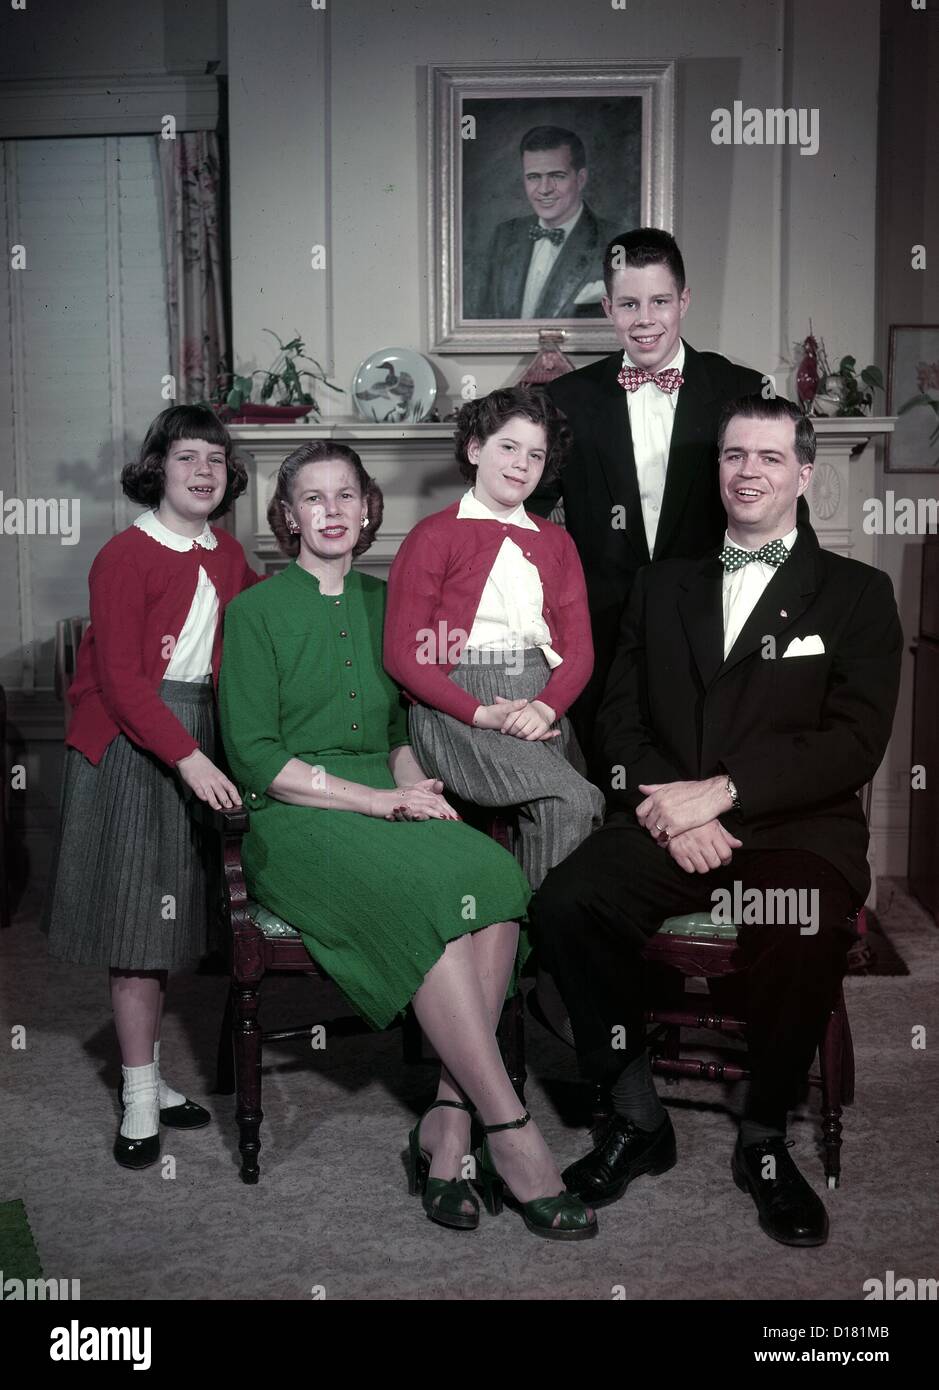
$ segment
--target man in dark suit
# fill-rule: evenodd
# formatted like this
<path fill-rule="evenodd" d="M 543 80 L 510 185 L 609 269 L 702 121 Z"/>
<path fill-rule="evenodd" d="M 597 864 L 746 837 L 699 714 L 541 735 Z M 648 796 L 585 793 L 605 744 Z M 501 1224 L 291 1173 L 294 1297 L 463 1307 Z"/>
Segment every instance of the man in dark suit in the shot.
<path fill-rule="evenodd" d="M 869 892 L 868 831 L 856 793 L 875 773 L 887 748 L 897 696 L 903 638 L 889 578 L 867 565 L 820 549 L 810 524 L 797 525 L 797 503 L 811 476 L 816 441 L 810 421 L 789 401 L 751 396 L 727 406 L 720 429 L 720 491 L 729 521 L 723 546 L 702 559 L 665 561 L 640 572 L 624 619 L 598 723 L 610 808 L 605 824 L 549 874 L 529 909 L 537 941 L 568 1009 L 582 1071 L 612 1085 L 614 1115 L 592 1151 L 565 1172 L 565 1182 L 593 1206 L 617 1199 L 637 1174 L 663 1172 L 675 1162 L 675 1134 L 654 1090 L 645 1040 L 640 959 L 645 943 L 669 915 L 710 909 L 715 921 L 730 920 L 747 904 L 736 943 L 745 978 L 751 1084 L 733 1162 L 734 1179 L 755 1198 L 762 1229 L 784 1244 L 821 1244 L 827 1237 L 826 1210 L 788 1155 L 785 1121 L 807 1074 L 843 975 L 857 911 Z"/>
<path fill-rule="evenodd" d="M 585 145 L 575 133 L 556 126 L 539 126 L 528 131 L 520 142 L 523 182 L 534 215 L 507 220 L 498 225 L 488 248 L 484 287 L 477 318 L 533 319 L 602 317 L 602 266 L 605 247 L 615 232 L 615 225 L 597 216 L 581 197 L 587 178 Z"/>
<path fill-rule="evenodd" d="M 726 401 L 764 389 L 764 378 L 750 368 L 738 367 L 717 353 L 699 352 L 681 339 L 680 329 L 691 299 L 681 254 L 672 236 L 659 229 L 643 228 L 618 236 L 608 245 L 602 265 L 606 288 L 603 306 L 623 349 L 549 383 L 548 393 L 568 418 L 575 441 L 562 474 L 537 489 L 526 504 L 528 510 L 547 517 L 562 499 L 566 526 L 577 546 L 585 570 L 595 650 L 594 676 L 570 714 L 592 773 L 594 758 L 591 735 L 613 653 L 619 621 L 637 571 L 652 560 L 701 555 L 715 546 L 723 533 L 725 518 L 718 491 L 716 438 L 719 418 Z M 805 503 L 799 519 L 809 520 Z"/>

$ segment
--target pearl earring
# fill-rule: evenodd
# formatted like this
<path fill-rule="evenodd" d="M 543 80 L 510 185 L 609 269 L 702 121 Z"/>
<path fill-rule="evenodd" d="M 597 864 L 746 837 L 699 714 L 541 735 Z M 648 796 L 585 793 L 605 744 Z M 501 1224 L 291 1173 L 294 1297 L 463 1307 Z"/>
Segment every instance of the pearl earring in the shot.
<path fill-rule="evenodd" d="M 362 519 L 361 528 L 364 529 L 368 527 L 369 523 L 368 517 L 367 516 Z"/>

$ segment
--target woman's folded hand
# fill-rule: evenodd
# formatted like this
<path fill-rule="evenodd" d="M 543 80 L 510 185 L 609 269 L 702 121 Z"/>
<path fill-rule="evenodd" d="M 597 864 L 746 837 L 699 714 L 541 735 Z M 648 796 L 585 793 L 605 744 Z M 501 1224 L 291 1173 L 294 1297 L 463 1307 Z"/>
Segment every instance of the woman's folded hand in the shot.
<path fill-rule="evenodd" d="M 372 814 L 388 820 L 399 820 L 418 821 L 432 819 L 458 820 L 462 819 L 447 802 L 443 794 L 443 783 L 435 779 L 427 779 L 411 785 L 398 787 L 390 791 L 382 790 L 374 792 Z"/>

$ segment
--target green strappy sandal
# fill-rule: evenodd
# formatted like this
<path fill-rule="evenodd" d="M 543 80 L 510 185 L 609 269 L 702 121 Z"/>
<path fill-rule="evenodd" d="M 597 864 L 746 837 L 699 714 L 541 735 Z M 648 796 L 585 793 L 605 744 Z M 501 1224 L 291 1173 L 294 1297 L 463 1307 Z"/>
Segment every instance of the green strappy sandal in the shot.
<path fill-rule="evenodd" d="M 574 1241 L 592 1238 L 598 1233 L 596 1214 L 588 1214 L 587 1207 L 581 1199 L 565 1189 L 555 1196 L 548 1196 L 522 1202 L 515 1198 L 494 1167 L 486 1138 L 479 1157 L 479 1172 L 483 1198 L 487 1211 L 492 1215 L 499 1215 L 504 1204 L 520 1213 L 526 1226 L 532 1233 L 547 1239 L 562 1241 Z M 510 1129 L 522 1128 L 531 1120 L 530 1113 L 526 1111 L 523 1118 L 510 1122 L 483 1127 L 485 1135 Z M 559 1225 L 553 1224 L 559 1213 L 561 1217 Z"/>
<path fill-rule="evenodd" d="M 411 1195 L 421 1194 L 423 1208 L 430 1220 L 452 1229 L 477 1229 L 479 1222 L 479 1204 L 467 1179 L 440 1179 L 429 1175 L 430 1161 L 420 1146 L 420 1128 L 423 1117 L 409 1134 L 408 1161 L 408 1190 Z M 440 1100 L 433 1103 L 424 1114 L 437 1107 L 456 1108 L 472 1114 L 471 1107 L 464 1103 L 448 1100 Z M 471 1212 L 463 1209 L 467 1202 L 473 1207 Z"/>

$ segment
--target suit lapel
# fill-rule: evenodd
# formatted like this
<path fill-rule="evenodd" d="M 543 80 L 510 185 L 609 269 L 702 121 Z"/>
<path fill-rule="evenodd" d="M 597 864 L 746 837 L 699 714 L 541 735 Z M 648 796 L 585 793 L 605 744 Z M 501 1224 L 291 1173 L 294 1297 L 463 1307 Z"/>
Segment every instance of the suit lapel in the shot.
<path fill-rule="evenodd" d="M 524 223 L 519 237 L 517 254 L 506 256 L 501 272 L 502 301 L 508 308 L 507 317 L 518 317 L 521 311 L 524 287 L 531 255 L 532 244 L 529 234 L 530 228 L 537 224 L 537 218 L 533 217 Z"/>
<path fill-rule="evenodd" d="M 605 362 L 600 407 L 595 418 L 594 438 L 612 504 L 624 506 L 626 523 L 625 538 L 640 564 L 648 564 L 650 560 L 642 515 L 635 459 L 630 425 L 627 394 L 616 379 L 622 364 L 622 353 L 613 353 Z"/>
<path fill-rule="evenodd" d="M 681 519 L 695 472 L 714 448 L 708 423 L 711 413 L 707 406 L 715 399 L 716 392 L 698 353 L 685 342 L 684 382 L 679 391 L 670 445 L 661 515 L 656 533 L 655 548 L 657 557 L 663 554 Z"/>
<path fill-rule="evenodd" d="M 580 284 L 589 268 L 591 253 L 597 262 L 598 273 L 601 269 L 597 245 L 597 228 L 595 218 L 586 203 L 577 224 L 565 241 L 545 283 L 534 314 L 535 318 L 555 317 Z M 595 278 L 602 278 L 599 272 Z"/>
<path fill-rule="evenodd" d="M 780 636 L 799 619 L 811 602 L 818 587 L 817 562 L 818 542 L 812 529 L 800 527 L 798 537 L 787 561 L 779 567 L 754 607 L 718 674 L 723 676 L 761 648 L 767 637 L 772 637 L 775 645 L 774 657 L 782 658 Z"/>
<path fill-rule="evenodd" d="M 691 651 L 705 687 L 710 685 L 720 668 L 723 660 L 723 623 L 722 588 L 723 566 L 717 558 L 713 556 L 702 561 L 687 581 L 678 603 L 679 612 Z"/>

